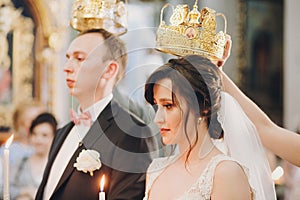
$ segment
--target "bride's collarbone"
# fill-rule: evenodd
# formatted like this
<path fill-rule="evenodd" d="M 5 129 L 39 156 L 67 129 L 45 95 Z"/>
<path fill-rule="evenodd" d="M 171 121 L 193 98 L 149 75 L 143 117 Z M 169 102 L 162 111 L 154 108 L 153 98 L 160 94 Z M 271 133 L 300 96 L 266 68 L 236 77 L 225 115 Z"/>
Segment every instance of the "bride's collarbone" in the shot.
<path fill-rule="evenodd" d="M 150 196 L 149 194 L 150 199 L 177 199 L 190 189 L 198 180 L 202 174 L 208 163 L 205 161 L 200 161 L 198 162 L 188 163 L 176 162 L 171 165 L 167 166 L 164 170 L 156 179 L 153 183 L 152 187 L 150 191 Z"/>

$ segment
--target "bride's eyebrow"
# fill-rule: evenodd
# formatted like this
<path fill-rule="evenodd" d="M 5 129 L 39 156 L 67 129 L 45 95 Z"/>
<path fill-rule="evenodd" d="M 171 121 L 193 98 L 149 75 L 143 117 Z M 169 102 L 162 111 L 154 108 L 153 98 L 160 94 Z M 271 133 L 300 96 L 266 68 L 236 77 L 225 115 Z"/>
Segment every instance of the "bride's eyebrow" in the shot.
<path fill-rule="evenodd" d="M 159 100 L 166 101 L 173 101 L 173 99 L 171 98 L 163 98 Z"/>
<path fill-rule="evenodd" d="M 163 98 L 159 99 L 159 102 L 173 102 L 173 99 L 167 98 Z"/>

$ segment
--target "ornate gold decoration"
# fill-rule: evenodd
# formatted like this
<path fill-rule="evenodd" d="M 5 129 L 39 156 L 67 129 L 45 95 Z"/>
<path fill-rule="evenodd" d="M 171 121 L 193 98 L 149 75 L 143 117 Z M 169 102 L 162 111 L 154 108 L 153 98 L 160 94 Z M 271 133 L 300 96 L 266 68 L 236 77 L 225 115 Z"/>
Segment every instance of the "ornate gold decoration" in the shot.
<path fill-rule="evenodd" d="M 33 53 L 32 55 L 34 40 L 34 36 L 33 32 L 34 26 L 31 18 L 25 17 L 21 15 L 21 9 L 16 9 L 10 0 L 0 0 L 0 43 L 1 49 L 0 64 L 1 62 L 0 70 L 4 70 L 8 71 L 12 82 L 5 92 L 9 92 L 8 98 L 2 99 L 0 101 L 0 126 L 12 126 L 12 118 L 13 105 L 23 101 L 32 99 L 33 90 L 32 92 L 33 66 Z M 8 33 L 12 35 L 12 41 L 11 45 L 12 49 L 12 58 L 9 57 L 8 52 L 9 44 L 7 38 Z"/>
<path fill-rule="evenodd" d="M 73 4 L 72 13 L 71 26 L 75 29 L 79 31 L 83 31 L 91 29 L 99 29 L 101 28 L 106 30 L 117 35 L 123 34 L 127 32 L 127 12 L 125 4 L 127 4 L 127 1 L 115 0 L 75 0 Z"/>
<path fill-rule="evenodd" d="M 171 4 L 167 4 L 162 8 L 161 12 L 160 21 L 160 25 L 157 31 L 156 36 L 156 49 L 163 52 L 172 54 L 178 56 L 182 56 L 194 54 L 201 55 L 207 57 L 211 59 L 218 59 L 222 58 L 226 41 L 225 35 L 226 35 L 227 22 L 225 16 L 221 13 L 216 13 L 216 11 L 207 7 L 202 8 L 200 12 L 197 5 L 198 1 L 196 0 L 192 10 L 190 12 L 188 5 L 177 5 L 175 9 Z M 172 6 L 173 13 L 170 18 L 170 25 L 167 25 L 163 18 L 164 9 L 169 6 Z M 222 16 L 224 20 L 224 31 L 216 32 L 216 16 Z"/>
<path fill-rule="evenodd" d="M 7 39 L 7 35 L 10 31 L 14 29 L 16 25 L 15 20 L 20 17 L 21 13 L 21 11 L 19 8 L 18 10 L 14 8 L 12 3 L 8 0 L 0 0 L 1 5 L 0 12 L 1 10 L 0 19 L 0 42 L 1 46 L 0 57 L 0 68 L 2 69 L 6 69 L 6 70 L 10 67 L 11 63 L 11 60 L 8 54 L 9 46 Z"/>

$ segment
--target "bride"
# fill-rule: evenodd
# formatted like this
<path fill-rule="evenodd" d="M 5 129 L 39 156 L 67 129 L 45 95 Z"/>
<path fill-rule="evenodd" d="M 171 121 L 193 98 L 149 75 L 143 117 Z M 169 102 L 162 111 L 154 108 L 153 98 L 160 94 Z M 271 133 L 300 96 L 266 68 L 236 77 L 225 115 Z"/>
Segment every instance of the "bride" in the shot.
<path fill-rule="evenodd" d="M 244 114 L 239 106 L 231 96 L 221 91 L 221 80 L 218 68 L 206 58 L 194 55 L 176 59 L 172 59 L 166 64 L 158 68 L 147 80 L 145 88 L 145 99 L 154 106 L 156 113 L 154 121 L 159 127 L 163 143 L 167 145 L 177 145 L 180 153 L 168 157 L 155 159 L 148 168 L 145 195 L 144 200 L 153 199 L 164 199 L 213 200 L 217 199 L 228 200 L 242 199 L 269 200 L 276 199 L 274 187 L 267 162 L 260 142 L 255 134 L 255 128 Z"/>

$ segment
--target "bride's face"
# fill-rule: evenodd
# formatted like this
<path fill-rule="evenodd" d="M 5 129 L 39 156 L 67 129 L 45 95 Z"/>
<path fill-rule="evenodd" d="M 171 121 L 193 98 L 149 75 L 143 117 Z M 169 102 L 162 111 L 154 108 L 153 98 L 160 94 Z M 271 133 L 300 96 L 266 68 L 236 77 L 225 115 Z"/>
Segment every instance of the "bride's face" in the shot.
<path fill-rule="evenodd" d="M 172 95 L 172 83 L 170 79 L 165 78 L 157 82 L 156 83 L 153 89 L 154 95 L 154 101 L 157 107 L 156 116 L 155 114 L 154 122 L 158 125 L 162 139 L 163 143 L 167 145 L 174 144 L 180 144 L 187 141 L 182 124 L 183 124 L 183 110 L 185 110 L 186 106 L 179 98 L 177 102 L 180 102 L 180 106 L 174 102 Z M 176 97 L 178 98 L 178 94 Z M 189 122 L 188 125 L 189 128 Z"/>

